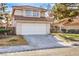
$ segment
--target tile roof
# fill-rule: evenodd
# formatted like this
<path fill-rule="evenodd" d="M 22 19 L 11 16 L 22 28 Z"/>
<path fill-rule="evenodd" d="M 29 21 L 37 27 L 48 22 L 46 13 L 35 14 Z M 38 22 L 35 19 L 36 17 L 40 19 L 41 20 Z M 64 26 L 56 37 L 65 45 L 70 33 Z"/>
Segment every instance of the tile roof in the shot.
<path fill-rule="evenodd" d="M 38 11 L 39 10 L 46 11 L 48 10 L 40 7 L 29 6 L 23 5 L 25 6 L 13 6 L 13 9 L 21 9 L 32 10 L 37 10 Z"/>

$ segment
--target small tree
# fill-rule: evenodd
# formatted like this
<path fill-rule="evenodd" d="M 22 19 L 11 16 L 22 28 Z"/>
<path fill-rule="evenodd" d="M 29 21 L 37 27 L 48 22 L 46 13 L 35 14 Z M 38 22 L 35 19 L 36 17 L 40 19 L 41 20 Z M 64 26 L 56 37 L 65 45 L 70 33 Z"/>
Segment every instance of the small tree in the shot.
<path fill-rule="evenodd" d="M 72 4 L 62 3 L 58 3 L 60 4 L 55 4 L 51 11 L 52 11 L 52 12 L 56 18 L 57 19 L 61 19 L 69 17 L 72 18 L 78 15 L 78 11 L 74 9 L 74 10 L 67 8 L 71 5 L 76 5 L 74 4 L 70 3 Z"/>
<path fill-rule="evenodd" d="M 76 4 L 71 3 L 67 4 L 69 3 L 56 3 L 53 7 L 51 11 L 51 12 L 53 15 L 54 16 L 54 20 L 60 20 L 66 18 L 71 18 L 71 19 L 77 16 L 79 12 L 77 11 L 79 10 L 67 8 L 72 5 L 74 6 Z M 60 30 L 61 32 L 61 27 Z M 53 24 L 54 26 L 54 23 Z"/>
<path fill-rule="evenodd" d="M 71 11 L 69 15 L 70 18 L 73 18 L 78 15 L 78 12 L 76 11 Z"/>

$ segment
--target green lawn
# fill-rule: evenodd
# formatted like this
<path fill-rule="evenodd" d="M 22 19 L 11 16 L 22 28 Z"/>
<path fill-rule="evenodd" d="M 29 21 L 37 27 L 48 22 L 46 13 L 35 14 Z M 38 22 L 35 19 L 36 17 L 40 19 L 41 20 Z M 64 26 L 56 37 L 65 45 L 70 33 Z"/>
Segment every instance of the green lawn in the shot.
<path fill-rule="evenodd" d="M 72 38 L 79 39 L 79 34 L 62 34 L 65 36 L 69 38 Z"/>
<path fill-rule="evenodd" d="M 79 41 L 79 34 L 74 34 L 62 33 L 55 33 L 52 35 L 55 35 L 64 41 L 70 42 L 74 41 L 72 42 L 76 42 Z"/>

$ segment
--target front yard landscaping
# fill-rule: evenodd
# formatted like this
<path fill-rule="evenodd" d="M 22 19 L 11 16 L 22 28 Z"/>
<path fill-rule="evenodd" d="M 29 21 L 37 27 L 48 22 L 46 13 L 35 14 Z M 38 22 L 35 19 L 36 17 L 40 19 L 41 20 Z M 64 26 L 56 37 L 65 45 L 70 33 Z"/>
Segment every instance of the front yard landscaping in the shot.
<path fill-rule="evenodd" d="M 75 34 L 63 33 L 55 33 L 51 34 L 57 36 L 60 40 L 64 42 L 69 43 L 79 42 L 79 34 Z"/>
<path fill-rule="evenodd" d="M 69 39 L 71 41 L 79 41 L 79 34 L 62 34 L 64 35 L 59 35 L 65 39 Z"/>
<path fill-rule="evenodd" d="M 21 36 L 15 36 L 11 35 L 13 36 L 9 35 L 8 37 L 2 38 L 0 40 L 0 46 L 9 46 L 22 45 L 27 45 L 29 43 Z"/>

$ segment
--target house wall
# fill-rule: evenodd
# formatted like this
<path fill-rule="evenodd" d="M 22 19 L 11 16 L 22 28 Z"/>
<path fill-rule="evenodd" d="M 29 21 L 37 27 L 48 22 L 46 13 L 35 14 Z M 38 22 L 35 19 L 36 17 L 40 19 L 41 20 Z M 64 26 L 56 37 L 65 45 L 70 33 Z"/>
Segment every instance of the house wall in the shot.
<path fill-rule="evenodd" d="M 68 29 L 79 29 L 79 26 L 65 26 L 61 28 Z"/>
<path fill-rule="evenodd" d="M 15 23 L 38 23 L 43 24 L 41 23 L 45 24 L 43 23 L 47 24 L 45 23 L 50 24 L 50 22 L 46 21 L 33 21 L 21 20 L 13 20 L 17 22 Z"/>
<path fill-rule="evenodd" d="M 23 10 L 15 10 L 14 16 L 15 15 L 23 15 Z"/>
<path fill-rule="evenodd" d="M 12 27 L 16 27 L 16 19 L 15 21 L 13 16 L 12 21 Z"/>
<path fill-rule="evenodd" d="M 22 24 L 18 23 L 16 23 L 16 27 L 15 28 L 17 36 L 18 34 L 19 36 L 22 32 Z"/>
<path fill-rule="evenodd" d="M 45 17 L 45 12 L 40 12 L 40 16 L 43 17 Z"/>

